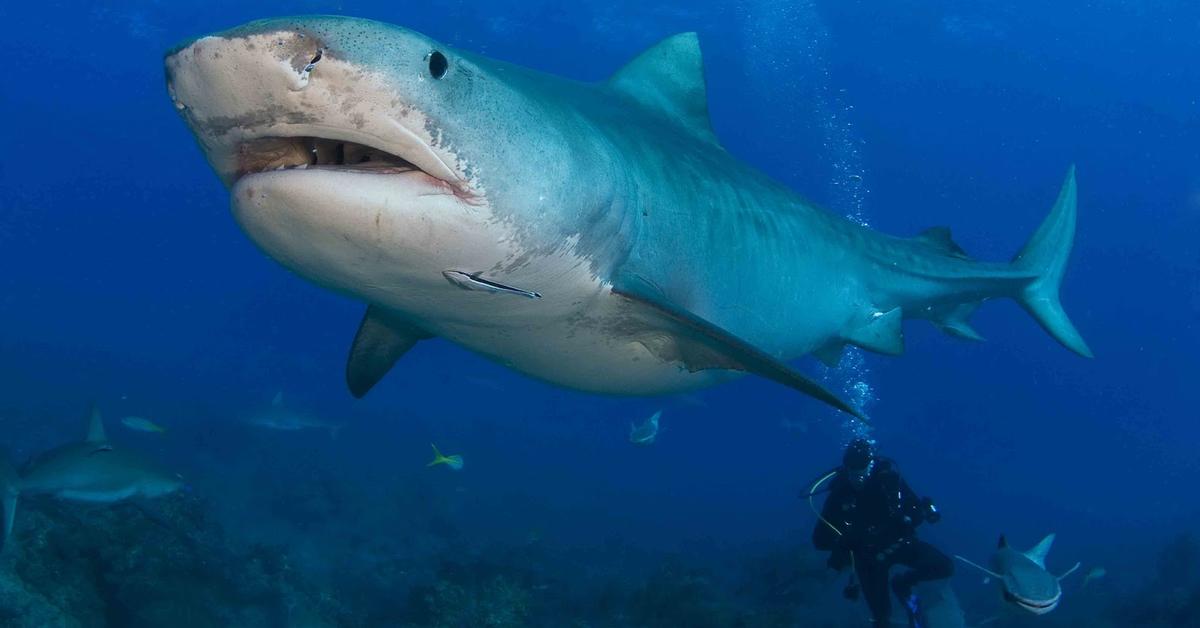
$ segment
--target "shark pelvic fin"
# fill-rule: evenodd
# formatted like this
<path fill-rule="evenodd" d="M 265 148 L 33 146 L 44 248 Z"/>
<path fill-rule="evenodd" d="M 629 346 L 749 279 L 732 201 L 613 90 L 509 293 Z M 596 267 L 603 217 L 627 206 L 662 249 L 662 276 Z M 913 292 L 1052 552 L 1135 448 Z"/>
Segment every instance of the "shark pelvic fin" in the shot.
<path fill-rule="evenodd" d="M 376 306 L 371 304 L 367 309 L 352 344 L 346 366 L 346 380 L 351 393 L 355 398 L 361 398 L 389 371 L 399 358 L 421 340 L 432 337 Z"/>
<path fill-rule="evenodd" d="M 717 142 L 709 119 L 702 58 L 698 37 L 693 31 L 672 36 L 646 50 L 614 74 L 608 81 L 609 86 L 645 107 L 681 125 L 694 134 L 708 141 Z"/>
<path fill-rule="evenodd" d="M 1039 543 L 1025 553 L 1024 555 L 1044 569 L 1045 569 L 1045 560 L 1053 544 L 1056 537 L 1055 533 L 1050 533 L 1043 538 Z"/>
<path fill-rule="evenodd" d="M 89 410 L 88 427 L 87 434 L 85 440 L 87 442 L 99 443 L 107 441 L 106 435 L 101 414 L 95 403 L 92 403 Z"/>
<path fill-rule="evenodd" d="M 1076 224 L 1077 190 L 1074 165 L 1069 170 L 1053 209 L 1012 262 L 1012 266 L 1018 270 L 1029 271 L 1038 276 L 1014 297 L 1054 339 L 1070 350 L 1084 357 L 1093 357 L 1092 352 L 1063 309 L 1060 300 L 1059 291 L 1072 248 Z"/>
<path fill-rule="evenodd" d="M 680 363 L 691 372 L 712 369 L 726 369 L 753 373 L 802 392 L 867 423 L 867 416 L 794 368 L 691 312 L 670 302 L 642 279 L 625 286 L 613 286 L 613 293 L 626 298 L 633 303 L 647 328 L 641 343 L 652 353 L 664 361 Z"/>
<path fill-rule="evenodd" d="M 981 301 L 970 302 L 958 304 L 947 308 L 943 311 L 935 314 L 933 321 L 942 331 L 950 335 L 967 340 L 978 341 L 986 340 L 970 325 L 969 320 L 982 303 Z"/>
<path fill-rule="evenodd" d="M 898 355 L 904 352 L 902 325 L 903 314 L 901 309 L 897 307 L 887 312 L 874 312 L 867 323 L 853 330 L 844 336 L 846 341 L 867 350 L 888 355 Z"/>
<path fill-rule="evenodd" d="M 812 355 L 828 368 L 837 368 L 840 363 L 841 357 L 846 344 L 838 341 L 833 341 L 822 346 L 812 352 Z"/>

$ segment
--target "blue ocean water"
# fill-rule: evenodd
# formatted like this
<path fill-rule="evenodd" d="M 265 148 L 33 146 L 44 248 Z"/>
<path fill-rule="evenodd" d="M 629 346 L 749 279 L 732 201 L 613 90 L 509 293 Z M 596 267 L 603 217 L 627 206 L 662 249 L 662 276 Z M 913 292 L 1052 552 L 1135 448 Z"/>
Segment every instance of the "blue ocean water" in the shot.
<path fill-rule="evenodd" d="M 1200 558 L 1192 540 L 1200 515 L 1197 411 L 1200 337 L 1200 8 L 1189 2 L 871 2 L 744 0 L 730 3 L 540 2 L 150 2 L 13 2 L 0 9 L 6 29 L 0 96 L 0 268 L 0 434 L 16 461 L 82 435 L 86 406 L 98 403 L 114 441 L 142 450 L 182 473 L 191 491 L 145 508 L 181 536 L 230 547 L 223 573 L 265 573 L 255 589 L 231 576 L 178 577 L 154 550 L 167 545 L 142 509 L 31 503 L 17 514 L 15 547 L 3 556 L 0 618 L 15 625 L 46 625 L 46 617 L 74 618 L 78 625 L 830 625 L 861 625 L 866 609 L 839 597 L 842 583 L 806 545 L 816 519 L 799 493 L 840 459 L 841 448 L 861 427 L 792 391 L 753 376 L 682 397 L 615 398 L 570 391 L 532 380 L 446 342 L 423 342 L 364 400 L 347 394 L 341 372 L 363 306 L 295 277 L 259 251 L 230 218 L 228 195 L 177 115 L 163 85 L 163 52 L 181 40 L 268 16 L 329 12 L 398 23 L 462 49 L 580 80 L 602 80 L 642 50 L 674 32 L 698 31 L 704 54 L 712 123 L 728 151 L 831 210 L 898 236 L 945 224 L 970 255 L 994 261 L 1011 258 L 1048 210 L 1070 163 L 1079 168 L 1079 225 L 1062 301 L 1097 357 L 1086 361 L 1062 349 L 1012 302 L 986 303 L 973 320 L 987 342 L 962 343 L 919 321 L 906 323 L 905 356 L 852 353 L 835 372 L 803 366 L 870 410 L 879 447 L 945 515 L 921 536 L 950 552 L 984 560 L 1001 533 L 1022 547 L 1056 531 L 1052 568 L 1103 566 L 1108 575 L 1087 585 L 1065 580 L 1062 606 L 1037 622 L 1045 625 L 1200 626 Z M 245 425 L 281 391 L 288 405 L 345 425 L 338 434 L 263 430 Z M 961 568 L 953 583 L 973 623 L 1004 609 L 995 587 Z M 631 447 L 628 425 L 662 409 L 662 433 L 652 447 Z M 462 473 L 427 467 L 431 442 L 466 459 Z M 121 430 L 119 417 L 148 416 L 168 430 L 162 435 Z M 147 579 L 187 591 L 137 595 Z M 998 625 L 1030 625 L 1033 618 L 1002 612 Z M 75 573 L 48 586 L 47 573 Z"/>

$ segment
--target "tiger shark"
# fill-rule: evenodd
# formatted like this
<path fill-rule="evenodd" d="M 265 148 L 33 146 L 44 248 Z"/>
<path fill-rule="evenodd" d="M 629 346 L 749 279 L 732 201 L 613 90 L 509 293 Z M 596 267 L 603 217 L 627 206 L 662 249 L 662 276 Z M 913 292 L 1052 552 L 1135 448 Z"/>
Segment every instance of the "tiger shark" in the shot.
<path fill-rule="evenodd" d="M 113 503 L 135 498 L 153 498 L 171 493 L 183 487 L 181 477 L 164 469 L 134 452 L 114 445 L 108 441 L 100 412 L 93 406 L 89 414 L 87 434 L 83 440 L 69 443 L 48 451 L 34 458 L 18 473 L 6 461 L 0 468 L 0 495 L 3 499 L 4 519 L 4 535 L 0 539 L 0 544 L 7 540 L 12 531 L 18 499 L 21 495 L 45 495 L 62 500 L 96 503 Z"/>
<path fill-rule="evenodd" d="M 956 558 L 994 578 L 999 582 L 1004 599 L 1017 607 L 1037 615 L 1042 615 L 1053 611 L 1061 601 L 1062 591 L 1060 581 L 1081 567 L 1079 562 L 1058 577 L 1050 573 L 1045 566 L 1045 559 L 1055 539 L 1055 534 L 1050 533 L 1029 551 L 1021 552 L 1010 547 L 1005 537 L 1000 537 L 997 550 L 991 561 L 991 570 L 960 556 Z"/>
<path fill-rule="evenodd" d="M 232 216 L 255 244 L 285 267 L 318 284 L 368 304 L 345 367 L 350 392 L 362 397 L 415 343 L 438 336 L 542 380 L 585 391 L 629 395 L 677 394 L 752 372 L 796 389 L 860 418 L 864 415 L 788 363 L 807 354 L 834 365 L 847 344 L 890 355 L 903 352 L 902 320 L 924 318 L 957 337 L 980 339 L 968 319 L 983 300 L 1013 298 L 1058 342 L 1084 357 L 1092 354 L 1060 305 L 1059 292 L 1075 232 L 1077 187 L 1072 167 L 1047 218 L 1010 262 L 982 262 L 970 258 L 941 226 L 907 238 L 882 234 L 822 209 L 728 153 L 710 126 L 698 36 L 692 32 L 672 36 L 642 53 L 606 80 L 591 83 L 565 79 L 462 51 L 406 28 L 350 17 L 308 16 L 262 20 L 183 43 L 165 55 L 166 83 L 171 100 L 232 197 Z"/>

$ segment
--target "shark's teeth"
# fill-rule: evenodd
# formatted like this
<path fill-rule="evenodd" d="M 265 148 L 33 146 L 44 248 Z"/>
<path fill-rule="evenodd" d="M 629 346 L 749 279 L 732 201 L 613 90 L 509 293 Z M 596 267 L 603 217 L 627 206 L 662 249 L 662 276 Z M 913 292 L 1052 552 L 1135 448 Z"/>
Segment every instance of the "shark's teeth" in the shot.
<path fill-rule="evenodd" d="M 343 167 L 349 169 L 368 169 L 378 172 L 405 172 L 419 169 L 414 165 L 401 157 L 362 144 L 322 138 L 273 137 L 252 140 L 238 147 L 239 175 L 285 170 L 306 169 L 310 166 L 333 167 Z"/>

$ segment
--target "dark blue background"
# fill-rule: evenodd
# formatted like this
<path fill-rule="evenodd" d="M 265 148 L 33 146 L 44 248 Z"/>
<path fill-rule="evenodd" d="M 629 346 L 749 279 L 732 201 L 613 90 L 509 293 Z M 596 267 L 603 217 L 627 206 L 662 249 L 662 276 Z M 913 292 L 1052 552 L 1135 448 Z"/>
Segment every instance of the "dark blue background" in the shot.
<path fill-rule="evenodd" d="M 321 457 L 351 483 L 423 468 L 431 439 L 468 459 L 463 475 L 415 475 L 435 490 L 465 494 L 459 520 L 477 535 L 517 535 L 533 526 L 568 543 L 588 544 L 612 536 L 653 547 L 686 546 L 704 539 L 736 545 L 806 534 L 814 519 L 795 496 L 808 479 L 834 464 L 848 433 L 843 419 L 787 390 L 751 378 L 683 399 L 612 399 L 573 393 L 528 380 L 445 343 L 427 342 L 412 352 L 368 399 L 355 403 L 342 388 L 343 359 L 363 307 L 294 278 L 254 248 L 229 217 L 227 196 L 164 94 L 160 55 L 175 41 L 258 18 L 287 13 L 334 12 L 397 22 L 458 46 L 573 78 L 599 80 L 656 40 L 683 29 L 700 31 L 715 127 L 730 151 L 842 214 L 858 199 L 873 227 L 904 236 L 933 225 L 950 225 L 963 248 L 982 259 L 1009 259 L 1049 209 L 1069 163 L 1079 168 L 1079 230 L 1063 303 L 1098 357 L 1086 361 L 1057 346 L 1013 303 L 988 303 L 975 320 L 988 343 L 964 345 L 917 321 L 906 326 L 908 353 L 900 358 L 867 357 L 877 437 L 921 492 L 937 497 L 946 515 L 933 537 L 956 552 L 982 556 L 1002 531 L 1023 546 L 1052 530 L 1059 532 L 1058 560 L 1103 556 L 1111 564 L 1129 562 L 1196 518 L 1200 284 L 1200 11 L 1190 2 L 870 2 L 662 4 L 588 1 L 564 7 L 548 2 L 132 2 L 119 9 L 79 2 L 8 3 L 0 12 L 5 29 L 0 97 L 0 409 L 10 447 L 24 454 L 73 435 L 87 400 L 97 399 L 112 418 L 135 412 L 189 428 L 156 446 L 210 488 L 237 481 L 238 459 L 259 450 Z M 206 431 L 200 426 L 232 421 L 264 404 L 281 388 L 291 403 L 352 424 L 338 441 Z M 662 440 L 650 449 L 634 449 L 625 441 L 629 424 L 664 406 Z M 862 175 L 862 189 L 845 191 L 849 171 Z M 802 422 L 807 431 L 781 429 L 783 419 Z"/>

